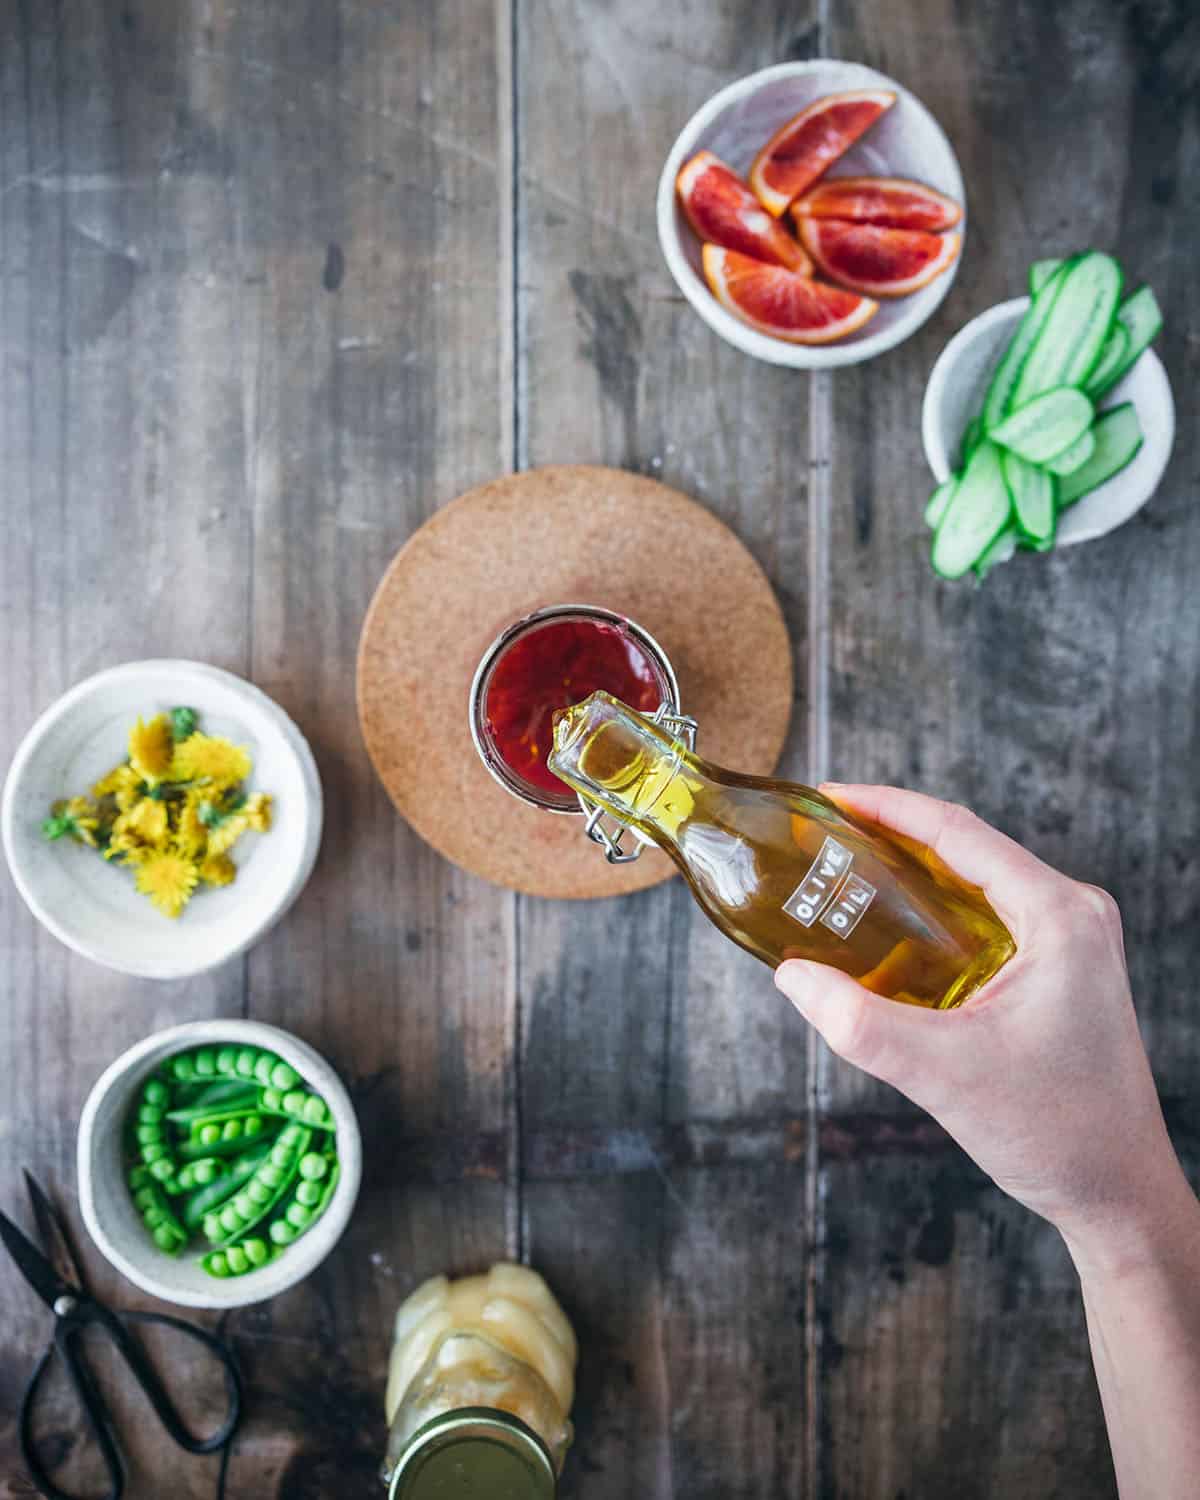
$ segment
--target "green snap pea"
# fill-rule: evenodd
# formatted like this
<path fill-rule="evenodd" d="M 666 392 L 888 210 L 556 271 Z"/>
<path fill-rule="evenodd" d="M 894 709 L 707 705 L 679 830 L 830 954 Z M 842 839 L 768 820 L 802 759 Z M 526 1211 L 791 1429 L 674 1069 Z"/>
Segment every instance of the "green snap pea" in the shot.
<path fill-rule="evenodd" d="M 164 1101 L 160 1096 L 161 1082 L 151 1078 L 143 1086 L 139 1099 L 137 1119 L 133 1134 L 142 1163 L 151 1170 L 153 1176 L 164 1187 L 176 1178 L 177 1171 L 162 1110 Z"/>
<path fill-rule="evenodd" d="M 207 1186 L 228 1170 L 225 1163 L 218 1157 L 204 1157 L 192 1162 L 185 1163 L 179 1174 L 180 1191 L 186 1191 Z"/>
<path fill-rule="evenodd" d="M 333 1129 L 332 1115 L 323 1097 L 303 1088 L 293 1088 L 285 1091 L 272 1087 L 262 1090 L 260 1097 L 260 1108 L 269 1113 L 283 1114 L 289 1118 L 301 1121 L 310 1128 Z"/>
<path fill-rule="evenodd" d="M 157 1078 L 151 1078 L 144 1087 L 142 1096 L 144 1103 L 156 1106 L 165 1106 L 169 1098 L 169 1091 L 165 1082 Z"/>
<path fill-rule="evenodd" d="M 253 1079 L 255 1066 L 259 1050 L 252 1048 L 241 1048 L 237 1054 L 235 1064 L 235 1071 L 238 1076 L 245 1079 Z"/>
<path fill-rule="evenodd" d="M 214 1050 L 210 1047 L 200 1047 L 194 1055 L 194 1069 L 197 1076 L 203 1078 L 212 1078 L 216 1071 Z"/>
<path fill-rule="evenodd" d="M 206 1140 L 204 1131 L 196 1138 L 190 1139 L 178 1148 L 177 1158 L 184 1163 L 210 1156 L 237 1156 L 250 1148 L 277 1138 L 280 1127 L 276 1120 L 265 1120 L 247 1135 L 244 1131 L 236 1138 L 222 1139 L 220 1126 L 207 1127 L 210 1137 Z"/>
<path fill-rule="evenodd" d="M 187 1105 L 172 1109 L 166 1113 L 166 1118 L 176 1125 L 187 1126 L 212 1116 L 254 1106 L 258 1097 L 258 1090 L 254 1085 L 240 1081 L 224 1080 L 207 1086 Z"/>
<path fill-rule="evenodd" d="M 235 1072 L 237 1049 L 232 1046 L 224 1046 L 218 1049 L 216 1058 L 217 1073 L 225 1077 Z"/>
<path fill-rule="evenodd" d="M 189 1230 L 196 1230 L 210 1214 L 215 1219 L 215 1210 L 252 1178 L 267 1156 L 270 1145 L 264 1143 L 233 1158 L 227 1173 L 217 1178 L 206 1187 L 201 1188 L 185 1201 L 181 1213 L 182 1222 Z M 205 1237 L 211 1239 L 206 1230 Z"/>
<path fill-rule="evenodd" d="M 226 1249 L 212 1251 L 202 1259 L 202 1264 L 207 1272 L 215 1277 L 222 1278 L 244 1274 L 265 1264 L 270 1258 L 270 1248 L 262 1238 L 250 1238 L 237 1245 L 231 1246 Z"/>
<path fill-rule="evenodd" d="M 159 1185 L 146 1166 L 133 1168 L 128 1178 L 134 1204 L 140 1213 L 145 1227 L 157 1246 L 167 1254 L 177 1255 L 188 1237 L 172 1211 Z"/>
<path fill-rule="evenodd" d="M 174 1078 L 180 1081 L 188 1081 L 196 1076 L 194 1060 L 192 1053 L 184 1053 L 170 1059 L 170 1070 Z"/>
<path fill-rule="evenodd" d="M 204 1221 L 206 1235 L 211 1240 L 215 1237 L 207 1232 L 211 1228 L 216 1229 L 216 1248 L 225 1249 L 244 1238 L 250 1229 L 272 1212 L 298 1174 L 299 1161 L 306 1152 L 311 1141 L 311 1132 L 298 1124 L 286 1127 L 270 1150 L 269 1156 L 256 1170 L 246 1187 L 237 1192 L 217 1213 Z M 268 1198 L 260 1203 L 250 1189 L 255 1181 L 268 1187 Z"/>
<path fill-rule="evenodd" d="M 268 1235 L 274 1245 L 281 1249 L 291 1244 L 315 1224 L 327 1208 L 335 1192 L 339 1176 L 339 1163 L 333 1158 L 322 1181 L 303 1178 L 298 1181 L 290 1201 L 268 1226 Z"/>
<path fill-rule="evenodd" d="M 254 1076 L 257 1082 L 264 1087 L 270 1085 L 273 1069 L 280 1060 L 272 1053 L 264 1051 L 259 1053 L 254 1065 Z"/>

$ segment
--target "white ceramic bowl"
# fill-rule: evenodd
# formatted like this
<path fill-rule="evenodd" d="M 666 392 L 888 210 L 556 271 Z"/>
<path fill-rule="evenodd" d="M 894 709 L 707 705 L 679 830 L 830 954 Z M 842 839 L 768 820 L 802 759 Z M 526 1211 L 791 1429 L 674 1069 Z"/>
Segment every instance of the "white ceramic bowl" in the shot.
<path fill-rule="evenodd" d="M 1164 367 L 1153 349 L 1147 349 L 1100 403 L 1101 410 L 1132 401 L 1144 435 L 1143 445 L 1128 466 L 1062 512 L 1056 535 L 1056 545 L 1069 545 L 1098 538 L 1130 519 L 1153 494 L 1169 461 L 1175 433 L 1175 410 L 1170 384 Z M 982 404 L 993 371 L 1029 304 L 1028 296 L 996 305 L 971 321 L 950 340 L 934 365 L 923 399 L 922 436 L 926 457 L 938 484 L 945 480 L 954 467 L 965 428 Z"/>
<path fill-rule="evenodd" d="M 674 281 L 705 322 L 728 343 L 766 362 L 797 368 L 829 368 L 862 362 L 903 342 L 930 317 L 948 293 L 965 249 L 966 205 L 961 171 L 946 135 L 923 104 L 896 81 L 866 66 L 828 58 L 771 66 L 729 85 L 704 104 L 681 131 L 663 167 L 657 195 L 657 226 L 661 246 Z M 710 149 L 739 174 L 746 175 L 757 151 L 784 122 L 821 96 L 834 92 L 885 87 L 897 93 L 896 104 L 829 170 L 828 177 L 869 174 L 905 177 L 926 183 L 963 205 L 964 215 L 956 231 L 964 236 L 964 246 L 952 267 L 927 286 L 905 297 L 880 301 L 880 309 L 862 330 L 836 343 L 822 346 L 796 345 L 758 332 L 721 306 L 707 286 L 701 266 L 701 245 L 678 203 L 674 185 L 680 168 L 699 150 Z"/>
<path fill-rule="evenodd" d="M 321 837 L 322 790 L 310 748 L 292 720 L 259 689 L 226 671 L 205 664 L 181 660 L 150 660 L 125 664 L 97 674 L 74 687 L 37 720 L 18 749 L 5 784 L 0 821 L 5 852 L 16 886 L 32 911 L 53 934 L 81 955 L 126 974 L 161 979 L 188 977 L 226 961 L 258 939 L 293 903 L 311 873 Z M 54 800 L 83 792 L 126 755 L 128 732 L 135 720 L 182 704 L 198 710 L 201 729 L 245 746 L 254 758 L 250 786 L 274 797 L 272 831 L 244 836 L 232 853 L 239 872 L 232 885 L 198 891 L 177 921 L 166 918 L 136 891 L 131 873 L 67 839 L 46 843 L 39 829 Z"/>
<path fill-rule="evenodd" d="M 248 1305 L 276 1295 L 307 1277 L 334 1247 L 349 1221 L 359 1190 L 362 1166 L 361 1135 L 349 1094 L 333 1069 L 309 1044 L 278 1028 L 246 1020 L 214 1020 L 186 1024 L 160 1031 L 130 1048 L 110 1065 L 92 1088 L 81 1114 L 77 1142 L 78 1189 L 83 1220 L 96 1246 L 112 1265 L 143 1291 L 169 1302 L 191 1307 L 226 1308 Z M 143 1082 L 167 1056 L 204 1044 L 232 1044 L 270 1049 L 300 1073 L 305 1082 L 324 1097 L 335 1118 L 340 1175 L 332 1200 L 319 1220 L 283 1254 L 260 1269 L 221 1281 L 207 1274 L 200 1265 L 199 1252 L 186 1250 L 177 1259 L 164 1254 L 150 1239 L 128 1189 L 123 1137 L 130 1109 Z"/>

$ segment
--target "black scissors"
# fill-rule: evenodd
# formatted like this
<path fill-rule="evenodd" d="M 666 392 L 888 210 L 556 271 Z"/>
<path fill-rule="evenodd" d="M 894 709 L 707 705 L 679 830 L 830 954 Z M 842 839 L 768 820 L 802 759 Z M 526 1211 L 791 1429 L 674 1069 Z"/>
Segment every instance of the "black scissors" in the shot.
<path fill-rule="evenodd" d="M 39 1459 L 33 1435 L 33 1412 L 43 1375 L 56 1352 L 64 1364 L 103 1459 L 110 1483 L 105 1500 L 119 1500 L 125 1485 L 124 1463 L 111 1417 L 76 1341 L 85 1329 L 99 1327 L 113 1343 L 175 1444 L 192 1454 L 208 1454 L 224 1449 L 223 1461 L 240 1418 L 242 1395 L 241 1380 L 232 1351 L 205 1330 L 167 1315 L 136 1311 L 117 1314 L 88 1294 L 60 1220 L 43 1190 L 26 1170 L 24 1175 L 43 1252 L 5 1215 L 0 1212 L 0 1238 L 27 1281 L 55 1314 L 54 1338 L 33 1369 L 22 1403 L 19 1425 L 21 1451 L 31 1478 L 41 1493 L 53 1500 L 75 1500 L 55 1486 Z M 169 1328 L 200 1343 L 221 1363 L 229 1406 L 219 1427 L 209 1437 L 197 1438 L 191 1434 L 136 1339 L 127 1330 L 126 1323 L 155 1324 Z M 224 1460 L 217 1493 L 223 1488 Z"/>

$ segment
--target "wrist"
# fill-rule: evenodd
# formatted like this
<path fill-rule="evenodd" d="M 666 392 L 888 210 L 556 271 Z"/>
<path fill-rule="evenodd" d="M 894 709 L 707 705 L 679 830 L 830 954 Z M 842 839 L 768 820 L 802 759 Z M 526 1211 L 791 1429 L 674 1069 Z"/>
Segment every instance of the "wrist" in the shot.
<path fill-rule="evenodd" d="M 1159 1171 L 1145 1174 L 1135 1195 L 1107 1206 L 1103 1213 L 1093 1213 L 1083 1222 L 1064 1221 L 1057 1225 L 1082 1282 L 1086 1285 L 1116 1282 L 1167 1269 L 1183 1255 L 1194 1255 L 1200 1239 L 1200 1206 L 1172 1150 Z"/>

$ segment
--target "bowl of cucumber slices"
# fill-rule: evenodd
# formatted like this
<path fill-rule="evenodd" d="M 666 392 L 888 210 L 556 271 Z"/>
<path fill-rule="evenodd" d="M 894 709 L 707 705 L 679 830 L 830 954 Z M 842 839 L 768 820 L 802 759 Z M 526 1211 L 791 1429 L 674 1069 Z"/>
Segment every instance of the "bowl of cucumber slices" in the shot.
<path fill-rule="evenodd" d="M 1029 294 L 993 307 L 965 326 L 944 349 L 931 374 L 923 403 L 922 442 L 937 484 L 926 506 L 925 520 L 933 532 L 931 559 L 936 573 L 951 579 L 973 572 L 980 578 L 1021 549 L 1042 551 L 1100 537 L 1131 518 L 1155 491 L 1169 460 L 1174 437 L 1174 400 L 1164 367 L 1150 346 L 1163 324 L 1158 304 L 1149 285 L 1130 290 L 1119 262 L 1103 252 L 1091 251 L 1064 259 L 1036 261 L 1029 272 Z"/>

